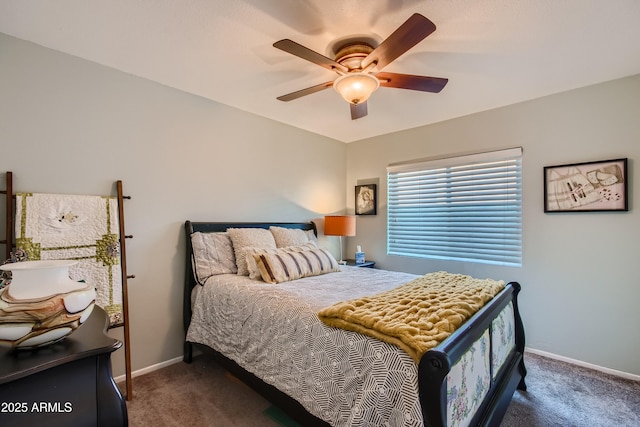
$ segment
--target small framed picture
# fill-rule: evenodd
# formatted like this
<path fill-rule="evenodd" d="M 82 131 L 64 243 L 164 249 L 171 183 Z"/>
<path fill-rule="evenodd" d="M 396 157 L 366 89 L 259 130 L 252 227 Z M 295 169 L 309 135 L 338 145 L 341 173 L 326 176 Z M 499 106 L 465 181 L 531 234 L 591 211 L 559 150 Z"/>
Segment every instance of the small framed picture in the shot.
<path fill-rule="evenodd" d="M 599 211 L 628 211 L 627 184 L 627 158 L 552 166 L 544 167 L 544 212 L 552 212 Z"/>
<path fill-rule="evenodd" d="M 359 185 L 355 186 L 355 211 L 356 215 L 377 215 L 377 184 L 367 184 L 365 185 Z"/>

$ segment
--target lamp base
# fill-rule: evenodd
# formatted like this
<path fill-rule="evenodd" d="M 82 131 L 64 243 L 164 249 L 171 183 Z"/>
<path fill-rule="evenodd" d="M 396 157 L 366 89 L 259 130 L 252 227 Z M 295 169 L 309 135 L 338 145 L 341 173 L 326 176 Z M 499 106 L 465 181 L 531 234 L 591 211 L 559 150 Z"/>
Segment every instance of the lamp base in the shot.
<path fill-rule="evenodd" d="M 341 258 L 339 262 L 338 261 L 339 265 L 346 265 L 347 263 L 347 262 L 343 260 L 343 253 L 342 236 L 339 236 L 340 246 L 340 256 Z"/>

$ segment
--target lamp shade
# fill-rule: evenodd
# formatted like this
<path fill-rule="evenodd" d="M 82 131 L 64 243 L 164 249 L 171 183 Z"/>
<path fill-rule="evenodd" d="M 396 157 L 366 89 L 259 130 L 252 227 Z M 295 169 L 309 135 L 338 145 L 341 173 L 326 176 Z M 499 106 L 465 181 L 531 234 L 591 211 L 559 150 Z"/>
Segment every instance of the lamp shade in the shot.
<path fill-rule="evenodd" d="M 356 236 L 356 220 L 355 216 L 325 216 L 324 233 L 325 235 L 338 236 Z"/>
<path fill-rule="evenodd" d="M 338 93 L 348 102 L 352 104 L 357 104 L 365 102 L 375 90 L 377 90 L 380 84 L 379 80 L 373 75 L 362 73 L 350 73 L 339 77 L 334 81 L 333 86 Z"/>

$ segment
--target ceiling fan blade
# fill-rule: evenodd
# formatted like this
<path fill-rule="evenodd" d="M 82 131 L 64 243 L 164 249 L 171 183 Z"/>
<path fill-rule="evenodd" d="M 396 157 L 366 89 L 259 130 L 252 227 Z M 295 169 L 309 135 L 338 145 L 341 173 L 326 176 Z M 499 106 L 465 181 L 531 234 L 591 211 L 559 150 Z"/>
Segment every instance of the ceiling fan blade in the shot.
<path fill-rule="evenodd" d="M 346 67 L 331 59 L 293 41 L 289 39 L 283 39 L 273 44 L 273 46 L 286 52 L 321 66 L 331 71 L 339 70 L 345 73 L 349 71 Z"/>
<path fill-rule="evenodd" d="M 380 81 L 381 86 L 429 92 L 438 93 L 444 88 L 449 79 L 443 78 L 411 75 L 382 72 L 374 74 Z"/>
<path fill-rule="evenodd" d="M 354 120 L 364 117 L 368 114 L 367 102 L 366 101 L 361 103 L 355 104 L 351 104 L 350 102 L 351 119 Z"/>
<path fill-rule="evenodd" d="M 287 102 L 307 95 L 312 94 L 333 86 L 333 81 L 330 81 L 317 85 L 284 95 L 277 97 L 278 100 Z"/>
<path fill-rule="evenodd" d="M 430 34 L 435 31 L 436 27 L 434 23 L 422 15 L 415 13 L 378 46 L 362 61 L 361 66 L 364 69 L 372 63 L 377 63 L 372 69 L 372 71 L 380 70 L 424 39 Z"/>

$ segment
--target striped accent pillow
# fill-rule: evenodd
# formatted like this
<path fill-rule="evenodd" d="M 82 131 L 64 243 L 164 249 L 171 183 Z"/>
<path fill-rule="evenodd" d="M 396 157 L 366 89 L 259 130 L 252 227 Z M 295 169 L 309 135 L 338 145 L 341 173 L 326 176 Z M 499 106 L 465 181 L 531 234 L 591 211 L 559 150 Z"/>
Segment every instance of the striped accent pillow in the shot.
<path fill-rule="evenodd" d="M 303 245 L 289 246 L 281 248 L 255 248 L 247 247 L 245 248 L 246 256 L 246 263 L 250 278 L 254 280 L 262 280 L 261 272 L 253 256 L 254 254 L 267 253 L 280 253 L 282 250 L 287 251 L 298 252 L 318 248 L 317 244 L 313 242 L 308 242 Z"/>
<path fill-rule="evenodd" d="M 260 272 L 263 281 L 274 284 L 293 280 L 309 276 L 314 276 L 336 271 L 340 271 L 339 265 L 331 253 L 324 249 L 318 248 L 301 251 L 291 251 L 284 248 L 274 253 L 259 252 L 253 255 Z"/>

